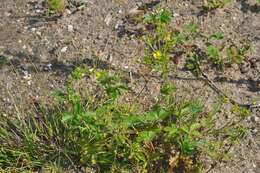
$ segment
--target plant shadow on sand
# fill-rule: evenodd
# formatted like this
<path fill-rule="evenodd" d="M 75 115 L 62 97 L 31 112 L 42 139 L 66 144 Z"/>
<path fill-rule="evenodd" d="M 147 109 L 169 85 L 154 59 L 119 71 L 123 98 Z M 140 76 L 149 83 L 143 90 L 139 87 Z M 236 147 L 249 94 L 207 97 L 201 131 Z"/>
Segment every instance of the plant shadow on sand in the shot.
<path fill-rule="evenodd" d="M 51 61 L 43 63 L 36 57 L 32 55 L 27 54 L 23 52 L 18 52 L 14 53 L 7 51 L 4 53 L 7 55 L 11 55 L 19 58 L 8 61 L 6 57 L 2 55 L 0 58 L 0 68 L 6 66 L 13 66 L 13 68 L 19 71 L 23 70 L 27 70 L 31 73 L 43 72 L 50 73 L 55 72 L 56 75 L 66 76 L 70 74 L 75 68 L 83 64 L 87 65 L 90 68 L 96 67 L 96 68 L 104 70 L 109 70 L 109 69 L 123 73 L 128 77 L 129 71 L 128 71 L 114 67 L 106 61 L 100 60 L 96 57 L 89 57 L 79 61 L 79 60 L 67 63 L 62 62 L 55 59 Z M 227 83 L 241 85 L 245 85 L 248 87 L 248 91 L 253 92 L 260 92 L 260 86 L 259 88 L 260 81 L 258 80 L 249 79 L 245 79 L 233 80 L 233 79 L 218 77 L 218 76 L 211 80 L 217 83 Z M 203 81 L 204 79 L 200 77 L 189 77 L 173 76 L 169 76 L 172 80 L 195 81 Z M 137 79 L 142 78 L 142 75 L 132 71 L 132 77 Z M 147 77 L 154 78 L 160 78 L 160 76 L 153 75 L 149 73 Z M 183 71 L 188 71 L 184 68 L 180 69 L 177 69 Z M 51 67 L 47 66 L 51 64 Z"/>

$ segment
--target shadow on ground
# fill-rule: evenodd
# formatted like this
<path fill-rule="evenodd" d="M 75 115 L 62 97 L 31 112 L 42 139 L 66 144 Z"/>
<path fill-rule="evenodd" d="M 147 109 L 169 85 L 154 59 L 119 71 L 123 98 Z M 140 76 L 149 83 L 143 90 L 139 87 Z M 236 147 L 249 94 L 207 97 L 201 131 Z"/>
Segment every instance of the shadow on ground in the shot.
<path fill-rule="evenodd" d="M 70 74 L 74 68 L 84 64 L 93 69 L 93 67 L 105 70 L 113 70 L 122 73 L 126 74 L 128 77 L 129 71 L 115 67 L 105 61 L 99 60 L 98 57 L 89 57 L 82 60 L 77 60 L 72 62 L 66 63 L 56 60 L 56 59 L 45 63 L 41 62 L 39 58 L 22 52 L 16 52 L 6 51 L 4 55 L 0 55 L 0 70 L 6 66 L 12 67 L 11 69 L 17 71 L 15 72 L 21 73 L 25 70 L 31 73 L 38 73 L 40 72 L 51 73 L 55 72 L 56 75 L 62 76 L 66 76 Z M 216 83 L 227 83 L 241 85 L 247 85 L 249 91 L 254 92 L 260 92 L 260 80 L 244 79 L 235 80 L 227 78 L 219 77 L 215 77 L 212 81 Z M 205 79 L 198 77 L 200 78 L 194 77 L 195 78 L 190 77 L 170 76 L 172 80 L 195 81 L 202 81 Z M 140 73 L 132 72 L 132 77 L 138 79 L 144 77 Z M 147 77 L 160 79 L 162 77 L 150 74 L 146 74 Z M 17 57 L 9 61 L 6 56 L 10 56 Z M 179 70 L 186 71 L 185 69 L 181 69 Z M 126 81 L 130 81 L 127 78 Z"/>

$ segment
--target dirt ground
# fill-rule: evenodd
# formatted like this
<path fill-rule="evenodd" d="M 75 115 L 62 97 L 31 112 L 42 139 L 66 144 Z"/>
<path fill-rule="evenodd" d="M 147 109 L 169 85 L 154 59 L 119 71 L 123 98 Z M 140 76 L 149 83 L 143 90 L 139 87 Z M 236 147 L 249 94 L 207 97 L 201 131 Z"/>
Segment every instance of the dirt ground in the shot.
<path fill-rule="evenodd" d="M 145 80 L 141 75 L 147 73 L 141 63 L 144 47 L 143 43 L 137 38 L 133 36 L 121 35 L 118 30 L 118 26 L 131 27 L 124 20 L 130 10 L 143 2 L 142 0 L 86 0 L 86 7 L 81 11 L 77 11 L 71 0 L 64 15 L 60 17 L 43 17 L 43 7 L 40 0 L 0 0 L 0 111 L 9 116 L 18 113 L 24 114 L 32 111 L 32 102 L 36 100 L 46 104 L 52 104 L 51 91 L 58 88 L 63 88 L 65 80 L 73 68 L 83 63 L 90 65 L 98 63 L 101 68 L 123 71 L 130 75 L 130 84 L 137 92 L 143 89 Z M 251 41 L 253 49 L 247 55 L 254 63 L 244 62 L 241 67 L 235 66 L 221 74 L 217 74 L 208 68 L 206 73 L 219 89 L 238 102 L 245 104 L 253 102 L 260 102 L 260 6 L 253 0 L 237 0 L 221 9 L 217 9 L 209 13 L 203 13 L 201 7 L 203 0 L 167 0 L 160 2 L 161 7 L 169 9 L 173 15 L 172 27 L 180 28 L 190 20 L 198 23 L 201 30 L 206 34 L 211 34 L 215 32 L 223 32 L 226 37 L 238 41 L 246 37 Z M 260 109 L 254 109 L 247 122 L 250 129 L 248 137 L 238 147 L 234 148 L 234 159 L 230 162 L 219 165 L 212 171 L 218 173 L 260 173 L 260 138 L 259 134 L 260 126 Z M 216 98 L 217 94 L 201 80 L 197 79 L 180 65 L 173 80 L 177 87 L 181 89 L 185 97 L 201 96 L 208 103 L 212 102 L 211 98 Z M 146 91 L 142 93 L 141 98 L 149 100 L 147 93 L 158 93 L 157 85 L 160 79 L 152 77 L 147 84 Z"/>

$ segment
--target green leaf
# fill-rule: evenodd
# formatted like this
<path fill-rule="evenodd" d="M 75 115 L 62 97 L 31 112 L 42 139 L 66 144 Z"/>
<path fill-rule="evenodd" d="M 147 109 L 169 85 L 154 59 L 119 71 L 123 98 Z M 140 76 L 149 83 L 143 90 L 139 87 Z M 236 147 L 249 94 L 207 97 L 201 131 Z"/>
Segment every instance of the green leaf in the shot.
<path fill-rule="evenodd" d="M 168 137 L 173 138 L 174 138 L 178 135 L 179 131 L 175 124 L 171 124 L 173 125 L 164 128 L 164 130 L 167 134 Z"/>
<path fill-rule="evenodd" d="M 62 121 L 63 123 L 67 122 L 73 118 L 73 115 L 70 113 L 69 112 L 65 112 L 62 117 Z"/>
<path fill-rule="evenodd" d="M 166 24 L 170 22 L 171 20 L 171 15 L 169 11 L 167 10 L 161 10 L 157 16 L 157 18 L 161 23 L 165 23 Z"/>
<path fill-rule="evenodd" d="M 213 39 L 220 40 L 224 38 L 224 37 L 223 33 L 219 32 L 212 34 L 209 38 L 209 39 Z"/>
<path fill-rule="evenodd" d="M 132 115 L 130 116 L 124 116 L 122 122 L 123 120 L 123 124 L 127 125 L 129 127 L 137 125 L 144 123 L 144 116 L 140 115 Z"/>
<path fill-rule="evenodd" d="M 219 48 L 214 47 L 216 46 L 210 45 L 207 47 L 207 53 L 209 57 L 213 59 L 213 60 L 217 62 L 218 60 L 219 62 L 220 53 L 218 49 Z"/>
<path fill-rule="evenodd" d="M 169 82 L 166 82 L 162 87 L 160 92 L 165 95 L 168 95 L 176 91 L 176 86 Z"/>
<path fill-rule="evenodd" d="M 190 126 L 190 130 L 191 132 L 200 128 L 201 126 L 201 124 L 199 123 L 194 123 Z"/>
<path fill-rule="evenodd" d="M 165 120 L 164 119 L 171 115 L 171 113 L 167 111 L 163 108 L 159 106 L 155 106 L 152 111 L 148 112 L 146 115 L 145 120 L 149 122 L 153 122 Z"/>
<path fill-rule="evenodd" d="M 180 142 L 180 147 L 183 154 L 187 155 L 191 155 L 195 152 L 197 144 L 196 142 L 191 140 L 187 137 L 185 137 L 183 141 Z"/>
<path fill-rule="evenodd" d="M 63 101 L 65 99 L 65 95 L 62 91 L 58 90 L 55 90 L 52 94 L 54 97 L 55 98 L 59 101 Z"/>
<path fill-rule="evenodd" d="M 78 80 L 82 78 L 87 74 L 89 73 L 88 69 L 85 67 L 77 67 L 76 70 L 75 68 L 71 74 L 72 78 Z"/>
<path fill-rule="evenodd" d="M 140 142 L 147 141 L 145 142 L 150 141 L 152 140 L 156 137 L 157 133 L 156 131 L 143 131 L 138 133 L 137 141 Z"/>
<path fill-rule="evenodd" d="M 185 115 L 189 115 L 189 114 L 193 115 L 193 116 L 198 114 L 203 111 L 203 105 L 199 102 L 191 102 L 189 103 L 183 107 L 180 113 L 181 116 Z"/>

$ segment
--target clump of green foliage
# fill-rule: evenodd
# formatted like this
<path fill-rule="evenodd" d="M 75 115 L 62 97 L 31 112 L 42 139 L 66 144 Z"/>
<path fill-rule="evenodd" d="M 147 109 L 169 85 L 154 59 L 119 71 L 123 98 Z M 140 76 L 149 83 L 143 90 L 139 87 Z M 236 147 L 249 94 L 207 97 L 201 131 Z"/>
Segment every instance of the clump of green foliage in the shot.
<path fill-rule="evenodd" d="M 162 85 L 158 99 L 149 110 L 142 110 L 135 104 L 123 100 L 123 92 L 130 92 L 129 87 L 121 81 L 120 76 L 106 71 L 90 70 L 85 67 L 77 67 L 68 79 L 65 91 L 55 91 L 55 98 L 59 101 L 59 105 L 46 109 L 37 104 L 37 114 L 24 117 L 8 117 L 1 115 L 0 132 L 0 163 L 1 171 L 17 172 L 46 170 L 62 172 L 71 168 L 76 172 L 83 170 L 92 170 L 102 172 L 163 172 L 161 171 L 201 172 L 204 166 L 200 160 L 201 155 L 206 155 L 218 161 L 228 156 L 227 149 L 246 134 L 246 130 L 240 123 L 240 118 L 246 116 L 250 113 L 237 105 L 233 107 L 232 112 L 239 115 L 237 121 L 229 122 L 221 127 L 217 125 L 218 116 L 222 106 L 222 102 L 217 100 L 211 110 L 206 110 L 200 100 L 183 100 L 175 95 L 177 88 L 169 81 L 165 81 Z M 93 79 L 93 85 L 92 92 L 88 91 L 87 96 L 82 97 L 81 89 L 77 89 L 76 84 L 85 78 Z"/>
<path fill-rule="evenodd" d="M 163 76 L 167 76 L 170 72 L 174 70 L 174 64 L 178 64 L 179 58 L 186 55 L 186 67 L 197 76 L 201 73 L 202 66 L 205 65 L 212 64 L 217 70 L 222 71 L 226 68 L 231 66 L 234 63 L 241 64 L 251 47 L 250 43 L 246 40 L 242 40 L 239 44 L 235 44 L 232 40 L 225 40 L 223 33 L 217 32 L 209 36 L 204 34 L 194 22 L 187 23 L 182 30 L 178 30 L 171 27 L 169 24 L 171 20 L 171 15 L 169 11 L 165 10 L 157 10 L 151 14 L 147 14 L 144 18 L 145 25 L 151 25 L 156 29 L 143 37 L 143 39 L 147 46 L 144 62 L 154 71 L 160 72 Z M 196 40 L 200 40 L 201 44 L 196 44 Z"/>
<path fill-rule="evenodd" d="M 213 10 L 218 8 L 222 8 L 227 4 L 232 2 L 232 0 L 206 0 L 203 5 L 203 8 L 206 10 Z"/>
<path fill-rule="evenodd" d="M 65 0 L 45 0 L 45 2 L 47 6 L 48 10 L 48 14 L 57 13 L 62 13 L 65 9 Z"/>

